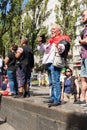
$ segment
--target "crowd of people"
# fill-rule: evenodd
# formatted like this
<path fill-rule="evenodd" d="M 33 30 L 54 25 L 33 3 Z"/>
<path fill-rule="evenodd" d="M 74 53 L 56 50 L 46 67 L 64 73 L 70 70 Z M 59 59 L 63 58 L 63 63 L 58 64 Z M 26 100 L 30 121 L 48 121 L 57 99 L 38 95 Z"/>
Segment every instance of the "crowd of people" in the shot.
<path fill-rule="evenodd" d="M 2 66 L 0 68 L 1 69 L 0 76 L 0 87 L 2 92 L 3 84 L 5 83 L 1 83 L 4 80 L 5 80 L 6 76 L 8 77 L 8 79 L 10 90 L 8 94 L 7 95 L 15 97 L 15 98 L 24 97 L 30 96 L 29 85 L 30 87 L 30 81 L 31 73 L 33 65 L 32 66 L 31 68 L 30 59 L 31 57 L 29 56 L 33 55 L 33 54 L 32 50 L 28 47 L 27 42 L 28 44 L 28 40 L 25 38 L 21 40 L 21 43 L 19 47 L 13 43 L 14 44 L 10 44 L 12 45 L 10 46 L 8 55 L 4 58 L 6 59 L 2 59 Z M 4 77 L 3 74 L 3 70 L 4 68 L 6 72 L 5 75 L 6 75 L 5 78 Z M 2 79 L 3 77 L 4 79 L 2 81 Z M 6 84 L 8 84 L 7 81 Z M 5 91 L 7 88 L 6 86 L 6 88 Z M 2 93 L 3 95 L 3 92 Z"/>
<path fill-rule="evenodd" d="M 79 39 L 79 42 L 81 46 L 81 54 L 80 54 L 82 58 L 81 70 L 81 74 L 80 76 L 81 80 L 81 84 L 82 84 L 81 88 L 79 87 L 78 78 L 72 74 L 74 73 L 70 67 L 67 67 L 67 62 L 66 64 L 68 52 L 70 48 L 70 37 L 66 34 L 61 33 L 63 32 L 61 26 L 58 24 L 53 24 L 51 30 L 51 38 L 47 41 L 48 42 L 44 41 L 43 36 L 39 36 L 37 39 L 38 41 L 37 50 L 41 53 L 43 53 L 43 59 L 42 63 L 46 66 L 47 70 L 45 74 L 45 77 L 46 85 L 49 85 L 50 89 L 50 95 L 49 100 L 43 101 L 46 103 L 48 103 L 48 107 L 57 106 L 63 104 L 61 103 L 72 102 L 78 104 L 83 104 L 84 102 L 86 107 L 87 105 L 87 9 L 83 11 L 81 15 L 82 17 L 82 24 L 86 25 L 85 26 L 84 30 L 83 30 Z M 26 38 L 21 40 L 21 44 L 18 48 L 15 44 L 11 44 L 10 50 L 8 54 L 5 58 L 4 63 L 7 73 L 9 85 L 10 86 L 10 90 L 9 95 L 11 95 L 15 97 L 25 97 L 30 96 L 29 85 L 30 87 L 30 80 L 32 68 L 30 64 L 30 62 L 31 62 L 29 57 L 30 53 L 32 53 L 31 49 L 29 48 L 27 44 L 28 42 Z M 42 75 L 41 70 L 38 74 L 37 78 L 40 86 L 43 84 Z M 1 86 L 2 76 L 2 69 L 0 66 L 0 84 Z M 58 60 L 56 62 L 56 52 Z"/>

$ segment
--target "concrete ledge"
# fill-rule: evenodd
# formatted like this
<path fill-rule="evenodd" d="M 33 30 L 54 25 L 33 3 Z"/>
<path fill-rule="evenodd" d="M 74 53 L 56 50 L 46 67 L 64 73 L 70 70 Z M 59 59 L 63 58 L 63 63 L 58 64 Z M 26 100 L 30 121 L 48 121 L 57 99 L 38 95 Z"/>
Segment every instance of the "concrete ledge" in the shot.
<path fill-rule="evenodd" d="M 40 101 L 39 103 L 35 102 L 34 99 L 34 98 L 38 99 L 35 97 L 36 96 L 24 99 L 15 99 L 11 97 L 3 97 L 2 100 L 1 109 L 0 114 L 2 118 L 8 117 L 7 118 L 7 122 L 13 127 L 17 130 L 87 130 L 87 116 L 86 111 L 81 110 L 81 108 L 79 106 L 68 104 L 63 105 L 51 108 L 48 108 L 47 105 Z M 76 109 L 72 109 L 72 105 L 74 108 Z"/>

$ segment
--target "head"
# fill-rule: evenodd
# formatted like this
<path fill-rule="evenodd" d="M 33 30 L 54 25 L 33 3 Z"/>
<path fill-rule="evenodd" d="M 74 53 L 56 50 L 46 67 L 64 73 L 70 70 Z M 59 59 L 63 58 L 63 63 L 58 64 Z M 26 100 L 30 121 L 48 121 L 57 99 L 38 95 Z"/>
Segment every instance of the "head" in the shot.
<path fill-rule="evenodd" d="M 82 18 L 82 22 L 83 24 L 87 24 L 87 9 L 83 10 L 81 14 Z"/>
<path fill-rule="evenodd" d="M 10 46 L 10 48 L 11 50 L 16 52 L 16 51 L 18 47 L 18 46 L 14 44 L 16 43 L 12 43 Z"/>
<path fill-rule="evenodd" d="M 40 35 L 37 40 L 40 44 L 41 41 L 41 43 L 45 43 L 46 42 L 46 38 L 44 33 L 43 35 Z"/>
<path fill-rule="evenodd" d="M 61 34 L 61 26 L 57 24 L 53 24 L 51 28 L 52 37 L 53 37 L 57 36 Z"/>
<path fill-rule="evenodd" d="M 29 44 L 28 43 L 28 39 L 27 38 L 23 38 L 22 40 L 21 38 L 21 45 Z"/>
<path fill-rule="evenodd" d="M 73 75 L 71 68 L 66 68 L 65 74 L 68 78 L 69 77 Z"/>

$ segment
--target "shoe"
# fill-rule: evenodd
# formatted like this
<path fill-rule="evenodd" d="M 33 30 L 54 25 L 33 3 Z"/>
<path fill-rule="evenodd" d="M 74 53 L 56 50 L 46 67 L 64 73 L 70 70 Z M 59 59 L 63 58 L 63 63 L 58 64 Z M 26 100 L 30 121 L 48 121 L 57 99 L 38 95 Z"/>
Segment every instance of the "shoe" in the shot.
<path fill-rule="evenodd" d="M 84 106 L 83 104 L 83 107 L 87 107 L 87 102 Z"/>
<path fill-rule="evenodd" d="M 85 100 L 81 101 L 79 100 L 75 102 L 73 103 L 75 104 L 86 104 Z"/>
<path fill-rule="evenodd" d="M 24 96 L 19 94 L 18 95 L 14 95 L 13 98 L 24 98 Z"/>
<path fill-rule="evenodd" d="M 53 101 L 49 100 L 46 100 L 42 102 L 46 103 L 53 103 Z"/>
<path fill-rule="evenodd" d="M 48 107 L 57 106 L 61 105 L 61 103 L 52 103 L 48 104 Z"/>
<path fill-rule="evenodd" d="M 8 96 L 14 96 L 14 93 L 9 93 Z"/>

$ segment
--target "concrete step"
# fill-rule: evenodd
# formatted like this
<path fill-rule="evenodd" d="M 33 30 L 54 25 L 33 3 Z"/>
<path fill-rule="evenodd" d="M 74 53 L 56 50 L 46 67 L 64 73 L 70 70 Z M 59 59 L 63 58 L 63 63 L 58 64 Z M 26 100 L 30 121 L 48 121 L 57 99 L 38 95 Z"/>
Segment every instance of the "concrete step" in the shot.
<path fill-rule="evenodd" d="M 1 117 L 0 119 L 0 130 L 15 130 L 12 126 L 7 123 L 5 119 L 3 120 Z"/>
<path fill-rule="evenodd" d="M 38 93 L 37 94 L 36 96 L 32 96 L 29 98 L 25 98 L 15 99 L 11 97 L 2 97 L 1 107 L 0 116 L 3 118 L 7 117 L 7 123 L 8 123 L 14 128 L 17 130 L 87 130 L 87 110 L 85 110 L 81 107 L 83 106 L 67 103 L 56 107 L 48 108 L 47 104 L 43 102 L 45 100 L 49 98 L 50 97 L 42 94 L 45 93 L 45 94 L 49 92 L 49 89 L 47 88 L 32 88 L 32 92 L 34 89 L 34 93 Z M 40 95 L 41 94 L 43 95 Z"/>

